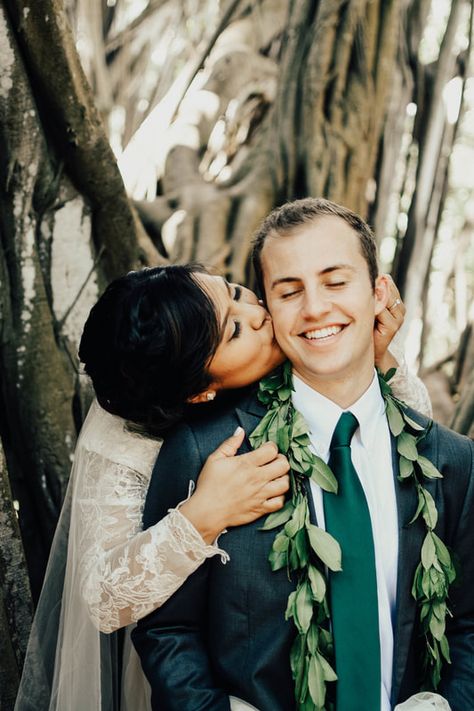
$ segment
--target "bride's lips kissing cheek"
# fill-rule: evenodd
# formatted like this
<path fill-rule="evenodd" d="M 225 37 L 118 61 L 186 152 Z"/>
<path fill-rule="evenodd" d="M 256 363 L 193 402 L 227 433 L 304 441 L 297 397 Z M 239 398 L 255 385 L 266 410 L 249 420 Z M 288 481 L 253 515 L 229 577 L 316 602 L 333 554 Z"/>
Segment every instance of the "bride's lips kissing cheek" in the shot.
<path fill-rule="evenodd" d="M 276 339 L 286 356 L 291 360 L 295 372 L 309 385 L 315 387 L 323 381 L 349 379 L 371 381 L 374 365 L 373 333 L 375 316 L 385 307 L 387 295 L 383 280 L 377 279 L 374 288 L 371 283 L 368 264 L 362 252 L 359 235 L 349 224 L 339 217 L 330 215 L 319 217 L 285 234 L 268 236 L 262 248 L 261 258 L 267 304 L 272 317 Z"/>
<path fill-rule="evenodd" d="M 197 279 L 213 302 L 219 323 L 220 335 L 220 343 L 207 368 L 214 381 L 210 387 L 216 390 L 242 387 L 258 380 L 276 367 L 283 360 L 283 356 L 274 336 L 271 317 L 252 291 L 237 284 L 229 283 L 221 277 L 204 274 L 198 274 Z"/>

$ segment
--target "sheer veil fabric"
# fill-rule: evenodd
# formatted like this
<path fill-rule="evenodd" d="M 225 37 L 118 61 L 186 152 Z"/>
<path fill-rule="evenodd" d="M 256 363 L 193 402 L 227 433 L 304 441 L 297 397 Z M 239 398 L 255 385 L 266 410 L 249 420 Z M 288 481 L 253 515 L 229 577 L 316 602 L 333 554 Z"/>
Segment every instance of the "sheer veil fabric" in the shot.
<path fill-rule="evenodd" d="M 83 552 L 91 550 L 91 532 L 85 522 L 100 528 L 103 522 L 99 510 L 95 520 L 85 516 L 84 507 L 95 507 L 96 502 L 88 500 L 89 472 L 101 447 L 116 447 L 118 434 L 113 427 L 115 419 L 94 403 L 84 423 L 77 446 L 69 484 L 53 543 L 42 592 L 32 627 L 22 679 L 14 711 L 59 711 L 83 709 L 90 711 L 114 711 L 119 708 L 118 698 L 122 695 L 122 711 L 145 711 L 150 708 L 148 686 L 141 669 L 138 657 L 130 642 L 128 628 L 125 634 L 123 661 L 123 685 L 120 684 L 119 646 L 116 633 L 103 634 L 92 620 L 90 606 L 83 595 L 87 571 Z M 158 453 L 159 442 L 127 433 L 128 438 L 139 437 L 140 467 L 150 470 Z M 116 467 L 118 480 L 123 458 L 117 457 L 121 461 L 109 462 L 110 467 Z M 140 520 L 142 504 L 138 503 L 138 516 Z M 137 462 L 127 462 L 135 467 Z"/>

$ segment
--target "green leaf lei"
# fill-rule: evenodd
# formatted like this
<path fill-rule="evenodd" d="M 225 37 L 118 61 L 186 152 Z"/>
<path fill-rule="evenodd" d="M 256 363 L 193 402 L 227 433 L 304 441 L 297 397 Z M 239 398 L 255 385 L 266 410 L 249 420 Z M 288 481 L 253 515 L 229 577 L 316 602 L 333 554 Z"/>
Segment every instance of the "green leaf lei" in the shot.
<path fill-rule="evenodd" d="M 267 517 L 262 530 L 281 528 L 275 537 L 269 559 L 273 571 L 286 567 L 289 575 L 296 579 L 296 589 L 289 595 L 285 618 L 292 619 L 297 629 L 297 634 L 291 650 L 290 659 L 298 711 L 331 711 L 334 705 L 326 699 L 326 684 L 337 680 L 333 665 L 333 641 L 328 622 L 330 618 L 325 567 L 334 572 L 341 570 L 341 552 L 339 544 L 331 535 L 310 522 L 310 515 L 304 480 L 308 477 L 326 491 L 337 494 L 337 480 L 328 465 L 311 451 L 307 425 L 303 417 L 292 405 L 292 377 L 291 364 L 287 362 L 260 382 L 258 397 L 268 411 L 249 438 L 254 448 L 269 440 L 276 443 L 280 452 L 286 455 L 290 464 L 291 495 L 283 508 Z M 443 477 L 429 460 L 418 453 L 418 444 L 428 432 L 407 415 L 405 404 L 394 397 L 388 382 L 394 373 L 393 368 L 385 375 L 378 375 L 391 433 L 396 437 L 400 471 L 399 481 L 403 483 L 410 481 L 418 495 L 418 505 L 412 523 L 421 516 L 427 531 L 421 549 L 421 559 L 414 576 L 412 594 L 417 603 L 421 628 L 426 643 L 424 664 L 425 678 L 424 688 L 436 689 L 440 680 L 443 661 L 450 662 L 448 641 L 445 634 L 446 616 L 451 614 L 447 606 L 448 590 L 456 575 L 450 554 L 446 546 L 434 532 L 438 515 L 432 495 L 423 485 L 423 480 Z"/>

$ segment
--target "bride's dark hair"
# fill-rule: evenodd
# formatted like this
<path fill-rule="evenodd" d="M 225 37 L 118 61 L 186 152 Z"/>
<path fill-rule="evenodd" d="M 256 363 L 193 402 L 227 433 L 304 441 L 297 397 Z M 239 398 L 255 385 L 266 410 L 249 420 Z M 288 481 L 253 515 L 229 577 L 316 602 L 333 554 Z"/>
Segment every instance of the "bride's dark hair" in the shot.
<path fill-rule="evenodd" d="M 143 426 L 153 433 L 161 433 L 181 418 L 189 398 L 202 392 L 212 382 L 206 367 L 218 347 L 220 336 L 219 320 L 213 303 L 196 279 L 196 275 L 205 272 L 203 267 L 193 265 L 149 268 L 131 273 L 112 281 L 91 311 L 85 325 L 79 349 L 79 357 L 92 381 L 99 403 L 108 411 Z"/>

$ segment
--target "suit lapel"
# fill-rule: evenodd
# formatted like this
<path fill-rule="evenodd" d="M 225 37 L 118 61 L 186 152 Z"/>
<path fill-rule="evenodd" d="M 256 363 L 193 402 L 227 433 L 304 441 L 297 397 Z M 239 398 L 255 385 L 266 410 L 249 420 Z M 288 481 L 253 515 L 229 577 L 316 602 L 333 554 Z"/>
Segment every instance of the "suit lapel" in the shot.
<path fill-rule="evenodd" d="M 246 401 L 243 401 L 240 408 L 236 408 L 236 415 L 246 434 L 247 440 L 260 421 L 266 413 L 266 409 L 258 400 L 256 392 L 252 391 Z M 247 441 L 247 448 L 250 448 Z"/>
<path fill-rule="evenodd" d="M 391 435 L 392 453 L 392 464 L 395 480 L 395 488 L 398 514 L 399 538 L 396 608 L 396 617 L 394 633 L 394 649 L 392 683 L 392 703 L 396 702 L 405 669 L 412 637 L 416 613 L 416 604 L 411 592 L 414 573 L 420 559 L 420 551 L 425 532 L 419 520 L 409 526 L 409 524 L 416 510 L 417 502 L 417 494 L 411 480 L 407 482 L 398 482 L 399 464 L 395 438 Z"/>

